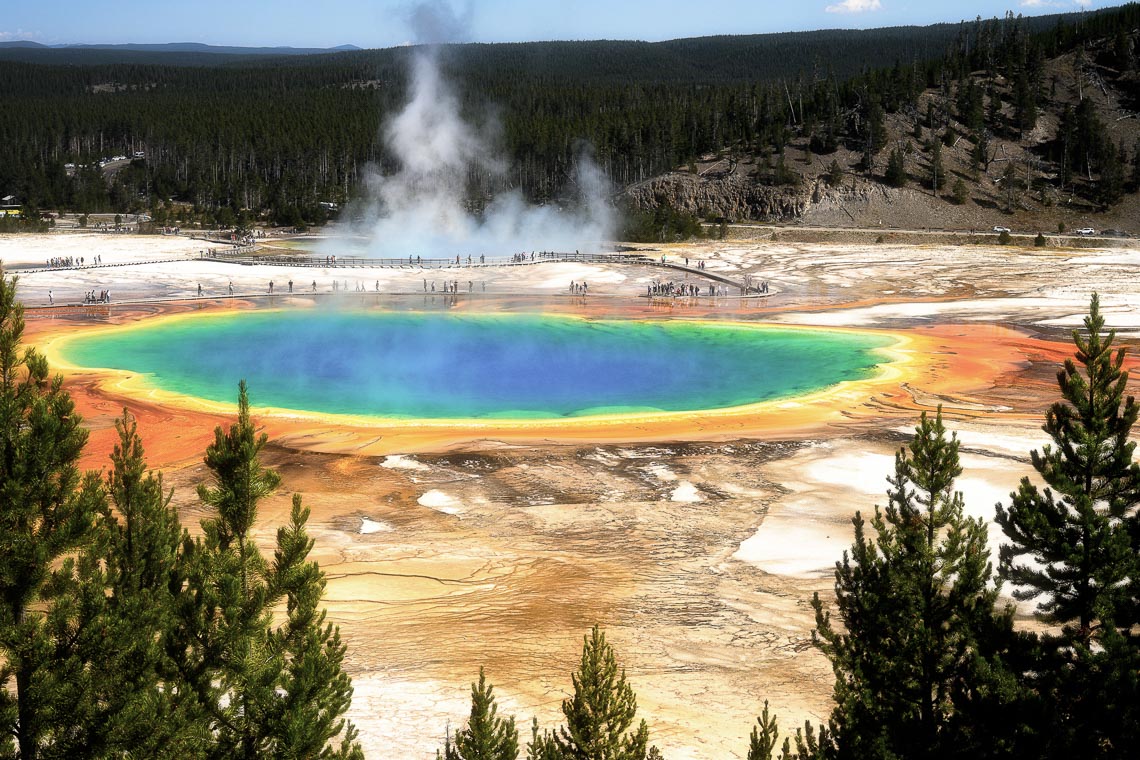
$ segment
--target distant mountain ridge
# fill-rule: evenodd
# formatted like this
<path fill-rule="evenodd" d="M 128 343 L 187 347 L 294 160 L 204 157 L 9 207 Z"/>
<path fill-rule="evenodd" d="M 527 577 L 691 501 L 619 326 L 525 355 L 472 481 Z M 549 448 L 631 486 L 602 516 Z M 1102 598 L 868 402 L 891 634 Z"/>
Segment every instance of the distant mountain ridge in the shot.
<path fill-rule="evenodd" d="M 785 32 L 724 34 L 649 42 L 637 40 L 561 40 L 448 44 L 448 58 L 457 68 L 484 77 L 503 67 L 520 68 L 531 74 L 561 80 L 567 71 L 594 81 L 623 85 L 634 70 L 638 80 L 698 84 L 793 78 L 800 75 L 850 77 L 867 70 L 939 58 L 953 45 L 963 30 L 962 22 L 926 25 Z M 224 65 L 275 65 L 280 58 L 305 58 L 305 65 L 333 63 L 366 67 L 376 70 L 401 65 L 410 47 L 362 48 L 352 45 L 324 48 L 214 46 L 198 43 L 41 45 L 37 42 L 0 43 L 0 61 L 88 66 L 134 64 L 201 67 Z M 1031 34 L 1112 10 L 1101 9 L 1018 18 L 1022 30 Z"/>

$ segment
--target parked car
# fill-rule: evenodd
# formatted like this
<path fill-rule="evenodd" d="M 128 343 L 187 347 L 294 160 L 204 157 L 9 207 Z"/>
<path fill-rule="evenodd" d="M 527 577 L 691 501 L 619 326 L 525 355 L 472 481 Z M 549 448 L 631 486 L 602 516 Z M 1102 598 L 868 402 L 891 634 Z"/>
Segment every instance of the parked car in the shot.
<path fill-rule="evenodd" d="M 1096 235 L 1095 229 L 1088 227 L 1076 230 L 1076 235 Z"/>
<path fill-rule="evenodd" d="M 993 226 L 993 232 L 998 233 L 1003 233 L 1001 232 L 1009 233 L 1011 232 L 1010 228 L 1002 226 Z"/>

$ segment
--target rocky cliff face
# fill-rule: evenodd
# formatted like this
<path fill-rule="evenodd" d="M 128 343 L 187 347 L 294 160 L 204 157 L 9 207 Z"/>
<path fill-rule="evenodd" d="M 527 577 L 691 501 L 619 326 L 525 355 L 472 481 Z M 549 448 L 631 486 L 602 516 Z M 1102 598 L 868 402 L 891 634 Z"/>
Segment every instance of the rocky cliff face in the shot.
<path fill-rule="evenodd" d="M 632 206 L 640 210 L 651 211 L 664 205 L 702 217 L 723 218 L 731 220 L 758 219 L 784 220 L 801 217 L 819 191 L 813 185 L 804 185 L 797 188 L 760 185 L 744 174 L 733 174 L 711 178 L 697 176 L 691 173 L 673 172 L 645 180 L 626 189 L 623 194 Z"/>
<path fill-rule="evenodd" d="M 831 187 L 819 177 L 807 179 L 798 187 L 762 185 L 744 173 L 707 177 L 681 172 L 670 172 L 631 186 L 621 196 L 636 209 L 650 212 L 663 205 L 693 214 L 701 218 L 721 218 L 737 222 L 749 220 L 775 222 L 801 220 L 832 225 L 854 224 L 868 226 L 881 225 L 885 217 L 893 220 L 888 223 L 899 224 L 898 217 L 915 226 L 940 226 L 946 216 L 962 209 L 942 202 L 935 204 L 937 208 L 926 209 L 931 203 L 930 194 L 917 188 L 897 190 L 876 182 L 847 180 L 839 187 Z M 955 225 L 969 227 L 968 220 L 956 220 Z"/>

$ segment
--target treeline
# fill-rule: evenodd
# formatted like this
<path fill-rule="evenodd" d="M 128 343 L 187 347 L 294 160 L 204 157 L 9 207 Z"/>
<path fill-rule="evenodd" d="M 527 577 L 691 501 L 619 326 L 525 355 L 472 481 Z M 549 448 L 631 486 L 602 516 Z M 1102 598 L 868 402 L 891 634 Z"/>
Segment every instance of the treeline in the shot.
<path fill-rule="evenodd" d="M 472 205 L 505 188 L 520 189 L 535 202 L 556 199 L 566 192 L 581 141 L 591 142 L 601 165 L 616 187 L 644 179 L 712 152 L 728 149 L 777 156 L 795 139 L 822 156 L 843 144 L 865 153 L 863 168 L 870 173 L 886 143 L 882 113 L 909 113 L 918 125 L 942 133 L 959 114 L 955 103 L 966 97 L 973 139 L 1025 132 L 1057 83 L 1044 81 L 1041 64 L 1050 57 L 1108 40 L 1112 61 L 1088 61 L 1134 71 L 1140 11 L 1132 4 L 1093 14 L 1026 19 L 1017 17 L 907 30 L 840 31 L 681 40 L 665 43 L 539 43 L 447 47 L 443 59 L 472 121 L 486 120 L 488 104 L 497 110 L 508 168 L 500 177 L 471 176 Z M 0 61 L 0 187 L 32 208 L 56 208 L 76 212 L 149 212 L 160 222 L 246 223 L 255 219 L 287 224 L 324 219 L 321 201 L 341 203 L 359 192 L 365 166 L 394 171 L 401 158 L 387 153 L 379 136 L 382 124 L 404 104 L 410 50 L 396 49 L 194 66 L 118 63 L 82 66 Z M 1079 143 L 1065 132 L 1043 157 L 1069 166 L 1069 180 L 1109 204 L 1114 193 L 1100 193 L 1099 186 L 1126 149 L 1092 138 Z M 95 164 L 100 158 L 146 152 L 133 171 L 105 179 Z M 934 89 L 939 107 L 920 111 L 917 98 Z M 984 101 L 980 123 L 973 112 L 977 89 Z"/>

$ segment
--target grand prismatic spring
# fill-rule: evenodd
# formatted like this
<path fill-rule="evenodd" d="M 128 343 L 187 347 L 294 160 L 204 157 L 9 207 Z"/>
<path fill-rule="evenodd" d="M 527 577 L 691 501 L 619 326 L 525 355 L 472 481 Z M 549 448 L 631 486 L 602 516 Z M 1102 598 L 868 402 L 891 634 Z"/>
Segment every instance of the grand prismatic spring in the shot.
<path fill-rule="evenodd" d="M 382 418 L 551 418 L 630 413 L 677 412 L 728 408 L 797 395 L 868 376 L 885 357 L 876 350 L 892 343 L 889 337 L 871 334 L 690 321 L 600 320 L 531 315 L 462 315 L 324 310 L 297 312 L 275 310 L 158 320 L 79 336 L 61 346 L 61 356 L 74 365 L 144 375 L 146 383 L 161 390 L 219 402 L 231 401 L 237 379 L 246 378 L 262 404 L 281 409 Z"/>

